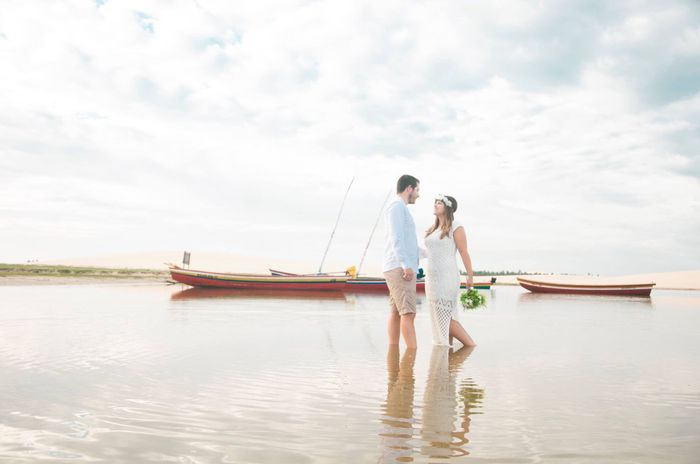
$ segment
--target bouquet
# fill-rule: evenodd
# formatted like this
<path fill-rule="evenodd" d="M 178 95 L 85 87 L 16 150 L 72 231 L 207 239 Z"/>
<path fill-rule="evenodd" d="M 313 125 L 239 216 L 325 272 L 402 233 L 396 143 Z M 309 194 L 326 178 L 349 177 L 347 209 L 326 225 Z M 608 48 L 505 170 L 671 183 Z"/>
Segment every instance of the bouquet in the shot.
<path fill-rule="evenodd" d="M 478 292 L 476 289 L 471 288 L 467 291 L 461 294 L 460 299 L 462 305 L 466 310 L 470 310 L 478 308 L 486 305 L 486 297 Z"/>

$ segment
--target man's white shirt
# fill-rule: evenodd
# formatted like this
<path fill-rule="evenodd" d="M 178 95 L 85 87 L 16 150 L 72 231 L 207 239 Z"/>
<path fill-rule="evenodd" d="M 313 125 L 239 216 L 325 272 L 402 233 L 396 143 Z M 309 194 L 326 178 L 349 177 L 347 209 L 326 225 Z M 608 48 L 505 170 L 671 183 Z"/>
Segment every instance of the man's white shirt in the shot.
<path fill-rule="evenodd" d="M 386 246 L 384 255 L 383 272 L 398 268 L 406 269 L 410 268 L 417 273 L 419 262 L 419 250 L 414 220 L 410 212 L 401 197 L 397 196 L 388 206 L 386 210 L 385 216 L 387 227 Z"/>

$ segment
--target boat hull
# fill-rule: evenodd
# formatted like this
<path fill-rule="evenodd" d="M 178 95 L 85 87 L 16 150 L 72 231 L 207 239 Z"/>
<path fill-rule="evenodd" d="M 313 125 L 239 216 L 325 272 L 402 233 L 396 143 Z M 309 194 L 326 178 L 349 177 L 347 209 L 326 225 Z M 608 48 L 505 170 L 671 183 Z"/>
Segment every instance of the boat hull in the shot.
<path fill-rule="evenodd" d="M 171 276 L 174 281 L 195 287 L 207 287 L 237 289 L 264 290 L 305 291 L 343 291 L 348 277 L 328 277 L 318 276 L 314 277 L 298 276 L 273 276 L 249 274 L 239 274 L 219 273 L 171 268 Z"/>
<path fill-rule="evenodd" d="M 380 278 L 372 279 L 366 279 L 361 278 L 357 279 L 351 279 L 346 282 L 345 290 L 349 292 L 378 293 L 389 293 L 388 287 L 385 280 Z M 416 282 L 416 292 L 419 293 L 425 292 L 425 281 L 421 280 Z M 487 290 L 491 288 L 491 283 L 474 283 L 473 288 L 478 289 L 483 289 Z M 466 289 L 466 283 L 462 283 L 460 289 Z"/>
<path fill-rule="evenodd" d="M 344 290 L 348 292 L 377 293 L 381 293 L 388 294 L 389 292 L 385 279 L 380 277 L 359 277 L 347 279 Z M 496 278 L 491 278 L 491 282 L 475 282 L 472 286 L 473 288 L 487 290 L 491 288 L 491 285 L 495 283 Z M 269 269 L 271 275 L 276 276 L 286 276 L 284 277 L 300 276 L 300 274 L 296 274 L 284 271 L 273 269 Z M 416 284 L 416 290 L 418 293 L 425 292 L 425 279 L 419 279 Z M 461 282 L 460 288 L 467 290 L 466 282 Z"/>
<path fill-rule="evenodd" d="M 654 286 L 654 283 L 642 284 L 599 285 L 585 285 L 563 284 L 526 280 L 518 278 L 517 280 L 522 287 L 534 293 L 568 294 L 581 295 L 629 296 L 649 297 Z"/>

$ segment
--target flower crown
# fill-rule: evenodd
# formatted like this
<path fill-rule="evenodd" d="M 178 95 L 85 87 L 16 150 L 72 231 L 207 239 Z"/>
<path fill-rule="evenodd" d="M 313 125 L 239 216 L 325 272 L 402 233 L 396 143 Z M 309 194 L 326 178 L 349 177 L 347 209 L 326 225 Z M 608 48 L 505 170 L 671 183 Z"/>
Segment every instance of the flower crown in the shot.
<path fill-rule="evenodd" d="M 447 206 L 451 208 L 452 208 L 452 203 L 448 198 L 441 194 L 438 194 L 435 198 L 436 201 L 440 201 L 444 203 Z"/>

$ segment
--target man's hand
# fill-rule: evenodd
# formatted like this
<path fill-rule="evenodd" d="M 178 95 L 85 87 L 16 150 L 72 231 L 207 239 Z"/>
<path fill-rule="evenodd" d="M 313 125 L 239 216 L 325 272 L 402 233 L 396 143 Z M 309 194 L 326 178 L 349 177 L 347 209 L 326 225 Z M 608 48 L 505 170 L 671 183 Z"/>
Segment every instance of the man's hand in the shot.
<path fill-rule="evenodd" d="M 408 269 L 404 269 L 403 274 L 403 279 L 407 281 L 413 280 L 414 272 L 411 268 L 406 268 Z"/>

